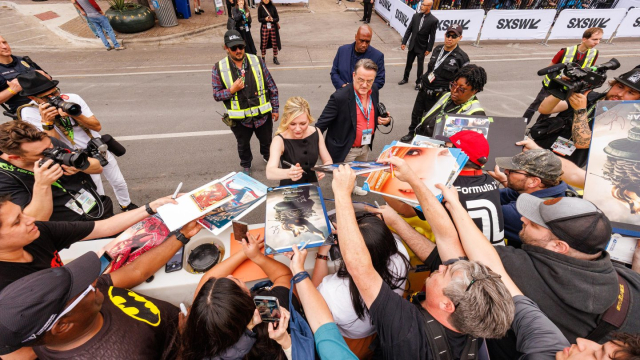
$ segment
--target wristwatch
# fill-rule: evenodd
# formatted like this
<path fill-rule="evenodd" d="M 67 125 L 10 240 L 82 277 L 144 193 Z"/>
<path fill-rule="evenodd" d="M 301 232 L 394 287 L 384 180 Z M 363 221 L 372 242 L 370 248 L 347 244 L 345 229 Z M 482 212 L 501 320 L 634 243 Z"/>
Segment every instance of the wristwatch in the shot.
<path fill-rule="evenodd" d="M 329 259 L 329 257 L 325 255 L 322 255 L 318 253 L 316 256 L 316 260 L 317 259 L 328 261 Z"/>
<path fill-rule="evenodd" d="M 54 126 L 53 125 L 43 124 L 42 126 L 43 130 L 53 130 L 54 128 Z"/>
<path fill-rule="evenodd" d="M 149 203 L 147 203 L 146 205 L 145 203 L 145 208 L 146 212 L 150 215 L 154 215 L 157 213 L 151 208 Z"/>
<path fill-rule="evenodd" d="M 183 233 L 179 232 L 178 232 L 176 236 L 176 239 L 183 243 L 183 245 L 186 245 L 190 240 L 190 238 L 187 238 Z"/>
<path fill-rule="evenodd" d="M 574 113 L 577 115 L 582 115 L 587 113 L 587 109 L 585 108 L 581 109 L 578 109 L 574 110 Z"/>

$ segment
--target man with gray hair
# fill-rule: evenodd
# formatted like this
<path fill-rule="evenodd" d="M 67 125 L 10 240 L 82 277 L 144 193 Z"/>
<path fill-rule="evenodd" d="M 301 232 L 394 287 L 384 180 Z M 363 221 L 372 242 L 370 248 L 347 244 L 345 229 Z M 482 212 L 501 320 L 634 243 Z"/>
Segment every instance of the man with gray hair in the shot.
<path fill-rule="evenodd" d="M 373 86 L 378 69 L 376 63 L 369 59 L 361 59 L 355 65 L 353 76 L 353 86 L 344 86 L 333 93 L 318 120 L 316 127 L 322 132 L 326 131 L 325 143 L 334 163 L 356 161 L 367 161 L 372 145 L 377 125 L 389 126 L 390 122 L 390 113 L 382 114 L 378 113 L 379 97 L 378 88 Z M 365 195 L 368 193 L 357 186 L 353 192 L 358 195 Z"/>
<path fill-rule="evenodd" d="M 352 203 L 351 192 L 356 176 L 354 171 L 344 164 L 334 171 L 332 185 L 336 203 L 337 229 L 340 236 L 339 246 L 345 264 L 367 307 L 377 335 L 374 353 L 378 359 L 442 359 L 441 354 L 447 351 L 450 359 L 470 358 L 469 354 L 478 355 L 482 340 L 477 338 L 502 338 L 511 326 L 514 314 L 514 305 L 510 294 L 498 275 L 481 263 L 466 260 L 455 229 L 445 210 L 436 198 L 403 160 L 395 157 L 389 160 L 394 166 L 397 179 L 410 183 L 425 212 L 425 217 L 432 226 L 437 241 L 443 240 L 453 245 L 442 250 L 442 254 L 451 260 L 442 265 L 425 281 L 425 293 L 413 296 L 410 303 L 391 290 L 372 265 L 371 258 L 359 229 Z M 408 224 L 401 219 L 398 225 L 404 231 Z"/>

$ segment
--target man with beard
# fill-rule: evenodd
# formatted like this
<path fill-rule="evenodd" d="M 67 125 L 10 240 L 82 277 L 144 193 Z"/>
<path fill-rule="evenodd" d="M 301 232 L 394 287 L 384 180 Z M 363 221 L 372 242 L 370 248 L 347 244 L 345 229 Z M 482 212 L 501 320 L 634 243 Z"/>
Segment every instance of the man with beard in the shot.
<path fill-rule="evenodd" d="M 362 59 L 369 59 L 376 63 L 378 69 L 374 83 L 380 91 L 385 83 L 384 54 L 370 45 L 373 32 L 370 26 L 365 24 L 360 26 L 355 36 L 355 43 L 343 45 L 339 48 L 334 59 L 333 65 L 330 73 L 332 82 L 336 90 L 340 89 L 350 83 L 353 83 L 353 74 L 356 63 Z"/>
<path fill-rule="evenodd" d="M 522 216 L 516 206 L 516 202 L 521 194 L 529 194 L 538 198 L 549 198 L 564 197 L 569 186 L 560 179 L 562 172 L 562 164 L 559 158 L 549 150 L 539 149 L 524 152 L 510 158 L 504 157 L 495 159 L 496 164 L 495 170 L 487 172 L 505 187 L 500 190 L 500 199 L 503 214 L 505 238 L 509 245 L 520 248 L 521 243 L 519 234 L 523 227 Z M 505 172 L 499 171 L 501 167 Z"/>
<path fill-rule="evenodd" d="M 569 97 L 567 102 L 550 95 L 543 101 L 538 110 L 542 114 L 549 114 L 558 113 L 557 116 L 539 121 L 531 128 L 530 135 L 540 147 L 547 149 L 554 149 L 554 152 L 581 167 L 586 166 L 591 142 L 591 129 L 595 115 L 595 107 L 598 100 L 640 100 L 640 65 L 636 68 L 615 78 L 609 82 L 610 88 L 606 93 L 600 93 L 593 91 L 582 94 L 575 93 Z"/>

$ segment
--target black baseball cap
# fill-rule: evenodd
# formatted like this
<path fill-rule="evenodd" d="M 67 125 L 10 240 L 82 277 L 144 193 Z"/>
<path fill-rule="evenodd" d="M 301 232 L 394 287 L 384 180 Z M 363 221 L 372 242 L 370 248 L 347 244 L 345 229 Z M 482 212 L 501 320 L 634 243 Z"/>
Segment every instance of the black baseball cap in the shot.
<path fill-rule="evenodd" d="M 238 45 L 245 45 L 244 39 L 242 37 L 240 33 L 236 30 L 230 30 L 225 33 L 224 38 L 225 45 L 228 47 L 232 47 Z"/>
<path fill-rule="evenodd" d="M 39 271 L 24 277 L 10 284 L 0 292 L 0 346 L 0 355 L 5 355 L 15 351 L 41 337 L 64 310 L 69 300 L 84 292 L 100 275 L 100 261 L 96 253 L 88 252 L 64 266 Z"/>
<path fill-rule="evenodd" d="M 619 76 L 614 78 L 617 81 L 637 91 L 640 91 L 640 64 L 630 71 L 623 74 Z"/>
<path fill-rule="evenodd" d="M 457 24 L 453 24 L 449 26 L 446 31 L 445 34 L 451 32 L 452 32 L 458 35 L 459 36 L 461 36 L 463 31 L 463 27 L 461 25 Z"/>

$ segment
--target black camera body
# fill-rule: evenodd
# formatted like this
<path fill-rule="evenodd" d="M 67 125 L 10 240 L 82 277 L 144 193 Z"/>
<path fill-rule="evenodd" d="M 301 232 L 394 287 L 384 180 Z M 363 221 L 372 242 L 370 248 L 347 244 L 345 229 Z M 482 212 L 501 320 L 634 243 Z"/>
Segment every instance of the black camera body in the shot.
<path fill-rule="evenodd" d="M 56 108 L 61 109 L 66 113 L 72 116 L 77 116 L 81 114 L 82 110 L 80 105 L 76 103 L 64 101 L 60 96 L 56 96 L 48 98 L 48 103 L 52 106 Z"/>
<path fill-rule="evenodd" d="M 379 102 L 378 105 L 378 116 L 381 117 L 387 117 L 388 112 L 385 105 L 381 102 Z"/>
<path fill-rule="evenodd" d="M 55 147 L 53 148 L 48 148 L 42 152 L 43 157 L 40 163 L 41 167 L 47 160 L 51 159 L 55 165 L 55 163 L 72 167 L 74 167 L 80 170 L 84 170 L 88 168 L 90 164 L 89 163 L 87 154 L 83 152 L 73 153 L 69 150 L 65 148 L 59 147 Z"/>
<path fill-rule="evenodd" d="M 103 142 L 101 138 L 92 138 L 88 143 L 85 151 L 87 155 L 98 160 L 99 160 L 101 166 L 105 166 L 109 164 L 108 160 L 106 158 L 106 153 L 109 147 Z"/>
<path fill-rule="evenodd" d="M 567 100 L 573 93 L 583 93 L 601 87 L 606 81 L 607 77 L 606 72 L 609 70 L 614 70 L 620 68 L 620 64 L 614 57 L 610 61 L 596 66 L 582 68 L 578 63 L 558 64 L 549 67 L 538 71 L 538 75 L 547 75 L 552 79 L 546 90 L 552 95 L 561 100 Z"/>

